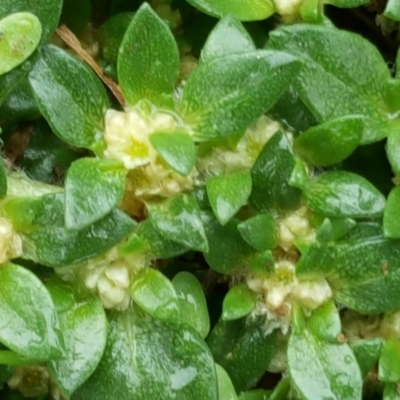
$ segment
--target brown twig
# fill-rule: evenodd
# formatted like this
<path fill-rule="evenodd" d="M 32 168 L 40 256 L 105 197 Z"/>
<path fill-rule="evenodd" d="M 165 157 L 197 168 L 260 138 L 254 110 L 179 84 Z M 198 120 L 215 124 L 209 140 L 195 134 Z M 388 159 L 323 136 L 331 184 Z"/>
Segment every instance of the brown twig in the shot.
<path fill-rule="evenodd" d="M 125 105 L 125 101 L 120 89 L 118 85 L 104 73 L 96 62 L 85 49 L 82 48 L 81 44 L 74 34 L 70 31 L 68 27 L 62 24 L 57 30 L 57 34 L 66 44 L 68 46 L 78 54 L 93 70 L 110 90 L 118 101 L 122 107 Z"/>

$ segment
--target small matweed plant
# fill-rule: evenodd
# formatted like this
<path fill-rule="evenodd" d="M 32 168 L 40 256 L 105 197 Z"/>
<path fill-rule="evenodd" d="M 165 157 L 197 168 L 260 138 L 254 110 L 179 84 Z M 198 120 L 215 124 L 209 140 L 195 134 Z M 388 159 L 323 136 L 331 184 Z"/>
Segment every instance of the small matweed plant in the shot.
<path fill-rule="evenodd" d="M 361 35 L 336 28 L 327 15 L 324 2 L 309 0 L 185 0 L 123 1 L 1 0 L 0 5 L 0 120 L 3 158 L 0 163 L 0 399 L 25 398 L 67 400 L 245 400 L 400 399 L 400 126 L 400 57 L 391 70 L 375 46 Z M 376 22 L 396 32 L 400 16 L 398 0 L 390 0 Z M 364 0 L 331 0 L 328 4 L 345 9 L 364 5 Z"/>

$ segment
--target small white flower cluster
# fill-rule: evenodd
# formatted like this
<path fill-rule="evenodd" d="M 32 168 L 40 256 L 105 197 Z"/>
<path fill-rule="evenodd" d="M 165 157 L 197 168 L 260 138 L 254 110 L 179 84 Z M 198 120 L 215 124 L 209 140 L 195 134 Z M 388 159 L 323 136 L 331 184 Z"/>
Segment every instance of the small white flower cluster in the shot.
<path fill-rule="evenodd" d="M 210 152 L 203 156 L 198 157 L 196 166 L 200 174 L 201 179 L 214 176 L 227 174 L 250 169 L 264 146 L 268 141 L 281 127 L 279 123 L 265 116 L 261 116 L 253 125 L 248 128 L 243 136 L 233 148 L 228 144 L 215 145 Z"/>
<path fill-rule="evenodd" d="M 19 390 L 24 396 L 29 398 L 41 396 L 45 396 L 50 393 L 53 400 L 60 400 L 64 399 L 58 387 L 51 377 L 46 366 L 42 365 L 32 365 L 34 366 L 20 367 L 15 368 L 7 383 L 10 388 L 14 390 Z"/>
<path fill-rule="evenodd" d="M 380 315 L 362 315 L 352 310 L 345 310 L 342 316 L 341 320 L 342 326 L 342 330 L 347 340 L 351 341 L 355 341 L 366 338 L 370 338 L 380 336 L 384 336 L 380 331 L 382 319 Z"/>
<path fill-rule="evenodd" d="M 298 209 L 288 214 L 282 219 L 278 220 L 278 228 L 277 232 L 278 240 L 278 245 L 287 252 L 293 245 L 294 240 L 300 240 L 306 243 L 313 243 L 316 239 L 316 232 L 311 226 L 307 215 L 308 211 L 306 207 L 304 205 Z"/>
<path fill-rule="evenodd" d="M 127 196 L 133 196 L 144 199 L 156 196 L 168 197 L 192 188 L 194 179 L 197 174 L 195 169 L 187 176 L 181 176 L 170 168 L 161 158 L 150 142 L 149 138 L 152 133 L 172 131 L 180 126 L 177 119 L 172 114 L 161 112 L 155 112 L 148 116 L 138 107 L 124 112 L 116 111 L 111 109 L 106 112 L 104 138 L 107 147 L 104 153 L 105 158 L 121 161 L 129 172 L 127 178 Z"/>
<path fill-rule="evenodd" d="M 8 220 L 0 217 L 0 265 L 5 263 L 14 258 L 21 256 L 23 251 L 22 244 L 22 240 L 19 234 L 16 233 L 11 222 Z"/>
<path fill-rule="evenodd" d="M 300 13 L 300 8 L 304 0 L 274 0 L 275 7 L 277 12 L 285 23 L 290 23 L 294 22 L 299 19 Z"/>
<path fill-rule="evenodd" d="M 130 255 L 122 258 L 119 257 L 117 248 L 114 248 L 105 254 L 83 263 L 65 268 L 65 267 L 56 269 L 57 274 L 63 279 L 67 281 L 72 281 L 77 279 L 84 284 L 86 288 L 93 292 L 98 294 L 103 305 L 107 309 L 125 310 L 128 306 L 130 300 L 129 289 L 132 277 L 136 273 L 141 269 L 148 265 L 147 257 L 143 253 Z"/>
<path fill-rule="evenodd" d="M 307 309 L 311 311 L 316 309 L 327 301 L 332 297 L 332 291 L 325 279 L 309 281 L 299 281 L 295 274 L 295 264 L 287 260 L 281 260 L 275 264 L 274 272 L 269 277 L 247 277 L 247 284 L 251 290 L 259 293 L 259 301 L 253 315 L 265 315 L 268 322 L 268 329 L 271 331 L 279 327 L 284 335 L 288 331 L 290 323 L 290 317 L 293 301 L 297 301 Z"/>

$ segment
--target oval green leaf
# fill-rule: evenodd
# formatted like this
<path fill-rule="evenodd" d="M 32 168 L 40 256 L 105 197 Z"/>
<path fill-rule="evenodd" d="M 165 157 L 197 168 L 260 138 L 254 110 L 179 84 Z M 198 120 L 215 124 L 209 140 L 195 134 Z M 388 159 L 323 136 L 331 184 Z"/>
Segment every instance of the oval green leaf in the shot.
<path fill-rule="evenodd" d="M 1 35 L 0 40 L 0 75 L 4 74 L 8 72 L 25 61 L 34 51 L 39 44 L 42 32 L 41 24 L 38 18 L 33 14 L 25 12 L 21 12 L 12 14 L 0 20 L 0 31 Z"/>
<path fill-rule="evenodd" d="M 135 14 L 125 34 L 120 47 L 118 57 L 118 77 L 124 97 L 129 105 L 134 105 L 142 99 L 147 99 L 154 103 L 160 103 L 160 96 L 171 95 L 178 78 L 179 70 L 179 51 L 173 35 L 167 25 L 152 9 L 149 4 L 144 3 Z"/>
<path fill-rule="evenodd" d="M 245 316 L 255 309 L 257 301 L 257 294 L 253 291 L 248 288 L 247 284 L 244 283 L 233 286 L 226 295 L 223 302 L 222 320 L 226 321 L 239 319 Z"/>
<path fill-rule="evenodd" d="M 81 298 L 69 285 L 57 280 L 52 280 L 47 286 L 52 296 L 55 306 L 57 309 L 65 343 L 66 354 L 62 359 L 49 362 L 48 367 L 53 378 L 57 383 L 64 395 L 69 396 L 82 384 L 86 381 L 95 370 L 101 359 L 106 345 L 108 324 L 106 316 L 102 305 L 100 301 L 97 297 L 90 295 Z"/>
<path fill-rule="evenodd" d="M 294 150 L 309 163 L 313 165 L 326 166 L 337 163 L 345 159 L 356 149 L 360 142 L 364 129 L 363 118 L 360 116 L 346 116 L 321 124 L 302 133 L 296 140 L 294 144 Z"/>
<path fill-rule="evenodd" d="M 216 58 L 209 62 L 201 64 L 190 76 L 184 88 L 180 106 L 180 111 L 187 124 L 194 129 L 196 139 L 201 140 L 217 139 L 240 133 L 251 123 L 271 108 L 287 88 L 298 72 L 300 65 L 297 59 L 285 53 L 265 50 L 259 50 L 233 54 Z"/>
<path fill-rule="evenodd" d="M 216 217 L 221 224 L 224 225 L 246 204 L 251 192 L 252 184 L 251 176 L 248 171 L 242 171 L 231 174 L 213 177 L 208 180 L 206 184 L 207 194 L 213 211 Z"/>
<path fill-rule="evenodd" d="M 390 383 L 397 383 L 400 379 L 400 365 L 399 361 L 400 357 L 400 340 L 393 339 L 385 342 L 383 346 L 379 360 L 378 377 L 381 382 Z"/>
<path fill-rule="evenodd" d="M 150 135 L 149 139 L 151 144 L 157 151 L 163 160 L 174 170 L 181 175 L 186 176 L 192 171 L 195 164 L 196 151 L 194 142 L 190 135 L 184 132 L 157 132 Z"/>
<path fill-rule="evenodd" d="M 65 225 L 67 229 L 79 230 L 85 228 L 109 214 L 119 203 L 122 199 L 125 189 L 125 184 L 126 170 L 116 162 L 91 158 L 83 158 L 74 162 L 69 169 L 65 181 Z"/>
<path fill-rule="evenodd" d="M 0 341 L 10 349 L 27 358 L 32 360 L 32 363 L 40 361 L 46 361 L 53 358 L 58 358 L 64 354 L 64 344 L 62 338 L 60 326 L 53 301 L 49 293 L 41 281 L 30 271 L 18 265 L 9 263 L 0 267 Z"/>
<path fill-rule="evenodd" d="M 65 51 L 52 45 L 46 45 L 42 50 L 41 56 L 30 73 L 29 80 L 40 111 L 56 134 L 67 143 L 77 147 L 91 148 L 99 134 L 103 131 L 103 115 L 109 105 L 106 91 L 93 71 L 82 62 Z"/>
<path fill-rule="evenodd" d="M 361 370 L 362 376 L 365 380 L 366 377 L 372 370 L 376 365 L 380 356 L 383 343 L 383 339 L 379 337 L 371 338 L 359 340 L 354 341 L 349 344 L 356 358 Z"/>
<path fill-rule="evenodd" d="M 384 236 L 390 238 L 400 238 L 400 187 L 395 187 L 390 193 L 387 200 L 384 212 L 383 220 Z"/>
<path fill-rule="evenodd" d="M 216 17 L 223 17 L 227 15 L 231 15 L 238 19 L 243 21 L 260 20 L 265 19 L 272 15 L 275 12 L 275 8 L 273 2 L 264 0 L 188 0 L 188 2 L 201 11 Z"/>
<path fill-rule="evenodd" d="M 330 171 L 321 174 L 309 182 L 304 192 L 304 196 L 307 204 L 310 209 L 325 216 L 330 217 L 371 218 L 383 216 L 385 205 L 385 198 L 373 185 L 364 178 L 356 174 L 344 171 Z"/>
<path fill-rule="evenodd" d="M 207 305 L 203 290 L 201 285 L 197 278 L 191 273 L 183 271 L 178 273 L 173 279 L 172 283 L 178 296 L 179 316 L 179 321 L 188 325 L 195 329 L 202 338 L 206 337 L 210 328 L 210 320 L 208 312 Z"/>
<path fill-rule="evenodd" d="M 179 311 L 178 306 L 178 297 L 174 287 L 170 280 L 159 271 L 151 268 L 145 268 L 134 275 L 133 282 L 130 288 L 130 295 L 138 306 L 151 316 L 155 318 L 169 322 L 173 322 L 176 321 Z"/>
<path fill-rule="evenodd" d="M 85 400 L 91 398 L 98 400 L 121 399 L 139 400 L 148 399 L 203 399 L 218 400 L 217 381 L 213 359 L 208 348 L 204 342 L 191 327 L 164 323 L 147 315 L 137 307 L 121 312 L 111 312 L 109 316 L 109 334 L 104 355 L 98 368 L 85 384 L 74 393 L 74 400 Z"/>
<path fill-rule="evenodd" d="M 237 400 L 237 397 L 235 389 L 229 376 L 227 373 L 220 365 L 216 364 L 215 367 L 216 367 L 216 371 L 218 383 L 218 399 L 221 400 Z"/>

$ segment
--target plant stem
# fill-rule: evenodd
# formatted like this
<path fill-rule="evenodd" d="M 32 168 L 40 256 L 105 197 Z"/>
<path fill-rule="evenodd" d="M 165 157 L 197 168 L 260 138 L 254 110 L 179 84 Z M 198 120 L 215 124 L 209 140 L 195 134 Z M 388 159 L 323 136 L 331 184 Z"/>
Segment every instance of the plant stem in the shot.
<path fill-rule="evenodd" d="M 32 365 L 38 363 L 38 361 L 37 360 L 29 359 L 14 352 L 9 350 L 3 350 L 1 351 L 0 352 L 0 364 L 2 364 L 12 366 L 23 366 Z"/>

